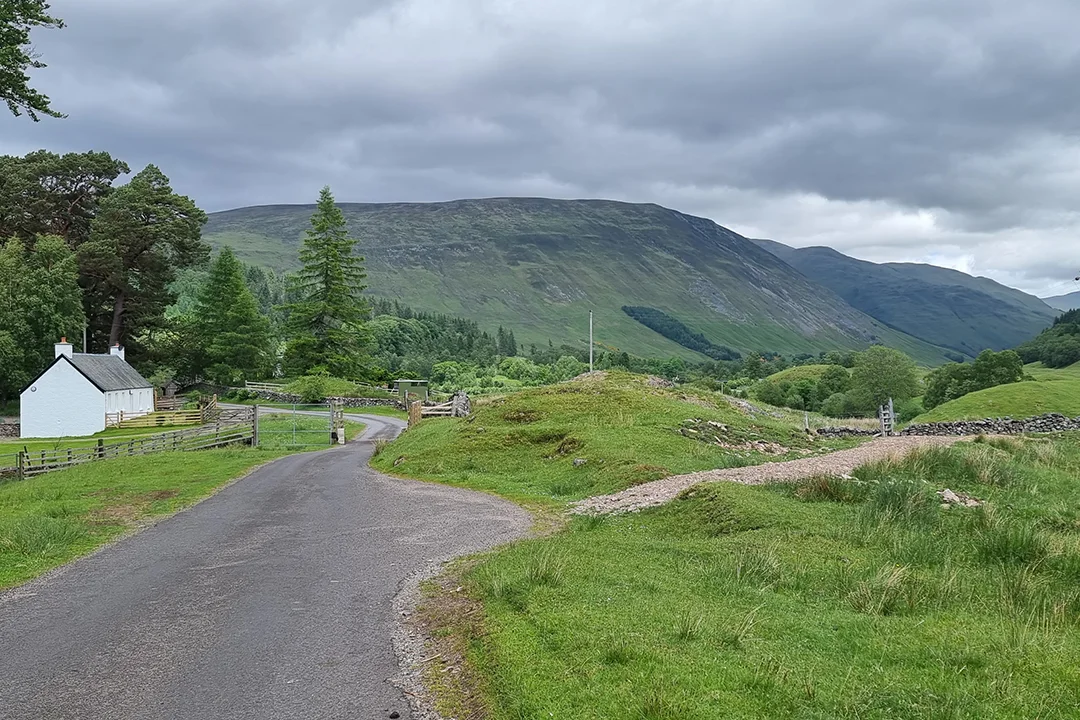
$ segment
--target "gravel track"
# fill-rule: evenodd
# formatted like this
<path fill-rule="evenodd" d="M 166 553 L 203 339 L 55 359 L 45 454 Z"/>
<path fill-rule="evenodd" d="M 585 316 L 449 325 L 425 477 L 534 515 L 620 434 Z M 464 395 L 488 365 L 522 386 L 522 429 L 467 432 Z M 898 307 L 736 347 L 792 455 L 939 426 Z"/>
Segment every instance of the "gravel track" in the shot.
<path fill-rule="evenodd" d="M 821 475 L 843 475 L 866 463 L 905 455 L 919 448 L 948 446 L 971 438 L 965 437 L 943 437 L 903 436 L 875 439 L 856 448 L 819 456 L 739 468 L 712 470 L 674 476 L 632 487 L 615 494 L 588 498 L 575 504 L 574 512 L 578 514 L 612 514 L 632 512 L 666 503 L 674 499 L 683 491 L 698 484 L 723 481 L 753 485 L 800 480 Z"/>

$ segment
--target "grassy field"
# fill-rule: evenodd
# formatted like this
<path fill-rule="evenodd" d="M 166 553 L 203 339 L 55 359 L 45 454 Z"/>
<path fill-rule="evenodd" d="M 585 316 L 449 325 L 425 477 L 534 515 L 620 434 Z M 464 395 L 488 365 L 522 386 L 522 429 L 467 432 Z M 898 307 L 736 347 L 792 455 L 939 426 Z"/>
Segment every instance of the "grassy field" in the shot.
<path fill-rule="evenodd" d="M 1075 364 L 1065 368 L 1056 369 L 1043 366 L 1042 363 L 1036 363 L 1025 366 L 1025 372 L 1039 380 L 1080 380 L 1080 363 Z"/>
<path fill-rule="evenodd" d="M 1062 413 L 1071 417 L 1080 415 L 1080 364 L 1062 369 L 1049 369 L 1037 364 L 1026 366 L 1025 371 L 1037 380 L 1003 385 L 972 393 L 942 405 L 916 418 L 914 422 L 933 422 L 1000 417 L 1027 418 L 1050 412 Z"/>
<path fill-rule="evenodd" d="M 84 554 L 151 519 L 172 513 L 205 497 L 230 480 L 244 474 L 255 466 L 286 453 L 267 450 L 226 449 L 186 453 L 170 453 L 102 461 L 19 481 L 0 483 L 0 588 L 15 585 Z"/>
<path fill-rule="evenodd" d="M 1074 480 L 1080 469 L 1080 436 L 1061 439 L 973 444 L 922 453 L 903 462 L 870 465 L 855 472 L 856 480 L 821 480 L 799 487 L 706 486 L 667 506 L 634 515 L 603 519 L 579 518 L 555 536 L 520 543 L 481 560 L 461 581 L 486 611 L 480 632 L 463 639 L 477 689 L 469 703 L 492 718 L 1051 718 L 1072 718 L 1080 711 L 1080 503 Z M 946 487 L 988 501 L 984 508 L 943 510 L 933 492 Z"/>
<path fill-rule="evenodd" d="M 765 379 L 775 382 L 797 382 L 804 379 L 819 380 L 830 365 L 806 365 L 802 366 L 791 367 L 772 375 Z"/>
<path fill-rule="evenodd" d="M 714 394 L 686 395 L 678 391 L 648 388 L 643 377 L 611 372 L 606 379 L 570 382 L 477 401 L 470 419 L 431 418 L 423 421 L 377 455 L 372 464 L 382 471 L 494 492 L 514 499 L 556 505 L 593 495 L 611 492 L 669 475 L 704 469 L 755 464 L 769 460 L 786 459 L 853 446 L 854 440 L 818 440 L 808 437 L 797 423 L 763 414 L 751 417 Z M 775 443 L 770 456 L 748 445 L 753 442 Z M 691 428 L 702 430 L 694 437 L 684 437 L 679 431 L 692 419 Z"/>

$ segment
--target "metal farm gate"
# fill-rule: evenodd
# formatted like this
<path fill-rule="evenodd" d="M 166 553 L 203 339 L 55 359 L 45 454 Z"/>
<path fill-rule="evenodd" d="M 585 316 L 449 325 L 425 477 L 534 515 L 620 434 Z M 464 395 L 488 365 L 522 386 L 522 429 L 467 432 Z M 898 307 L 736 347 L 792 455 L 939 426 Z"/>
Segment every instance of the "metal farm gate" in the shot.
<path fill-rule="evenodd" d="M 257 443 L 259 447 L 272 449 L 295 450 L 323 447 L 344 443 L 345 426 L 343 412 L 340 406 L 329 404 L 304 404 L 286 405 L 276 404 L 272 406 L 258 405 L 256 418 Z"/>

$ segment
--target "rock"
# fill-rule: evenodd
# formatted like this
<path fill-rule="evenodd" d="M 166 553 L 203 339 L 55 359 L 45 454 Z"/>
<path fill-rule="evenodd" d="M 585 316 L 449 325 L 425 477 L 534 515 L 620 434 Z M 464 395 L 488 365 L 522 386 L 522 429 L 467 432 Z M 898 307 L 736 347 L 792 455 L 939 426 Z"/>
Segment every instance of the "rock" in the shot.
<path fill-rule="evenodd" d="M 392 466 L 397 467 L 402 464 L 406 460 L 405 456 L 399 456 L 394 462 Z"/>
<path fill-rule="evenodd" d="M 673 382 L 656 376 L 649 376 L 646 381 L 646 384 L 650 387 L 660 389 L 674 389 L 675 385 Z"/>
<path fill-rule="evenodd" d="M 396 711 L 394 711 L 389 714 L 389 718 L 392 720 L 396 720 L 400 718 L 400 714 Z"/>
<path fill-rule="evenodd" d="M 583 466 L 587 463 L 587 459 L 582 458 L 578 458 L 573 460 L 573 467 L 579 467 Z"/>
<path fill-rule="evenodd" d="M 936 493 L 942 501 L 942 508 L 947 509 L 954 507 L 960 507 L 973 508 L 981 506 L 983 502 L 976 499 L 965 493 L 956 493 L 947 488 Z"/>

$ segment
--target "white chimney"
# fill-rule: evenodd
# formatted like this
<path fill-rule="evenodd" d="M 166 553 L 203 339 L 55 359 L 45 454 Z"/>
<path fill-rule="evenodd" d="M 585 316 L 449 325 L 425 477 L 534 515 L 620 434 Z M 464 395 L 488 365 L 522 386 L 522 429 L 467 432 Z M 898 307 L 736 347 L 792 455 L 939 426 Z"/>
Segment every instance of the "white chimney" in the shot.
<path fill-rule="evenodd" d="M 71 358 L 73 353 L 73 348 L 72 344 L 67 342 L 66 337 L 62 337 L 60 342 L 55 344 L 55 357 L 59 357 L 62 355 Z"/>
<path fill-rule="evenodd" d="M 117 343 L 109 349 L 112 356 L 117 356 L 121 358 L 119 359 L 125 360 L 125 350 L 122 346 Z"/>

